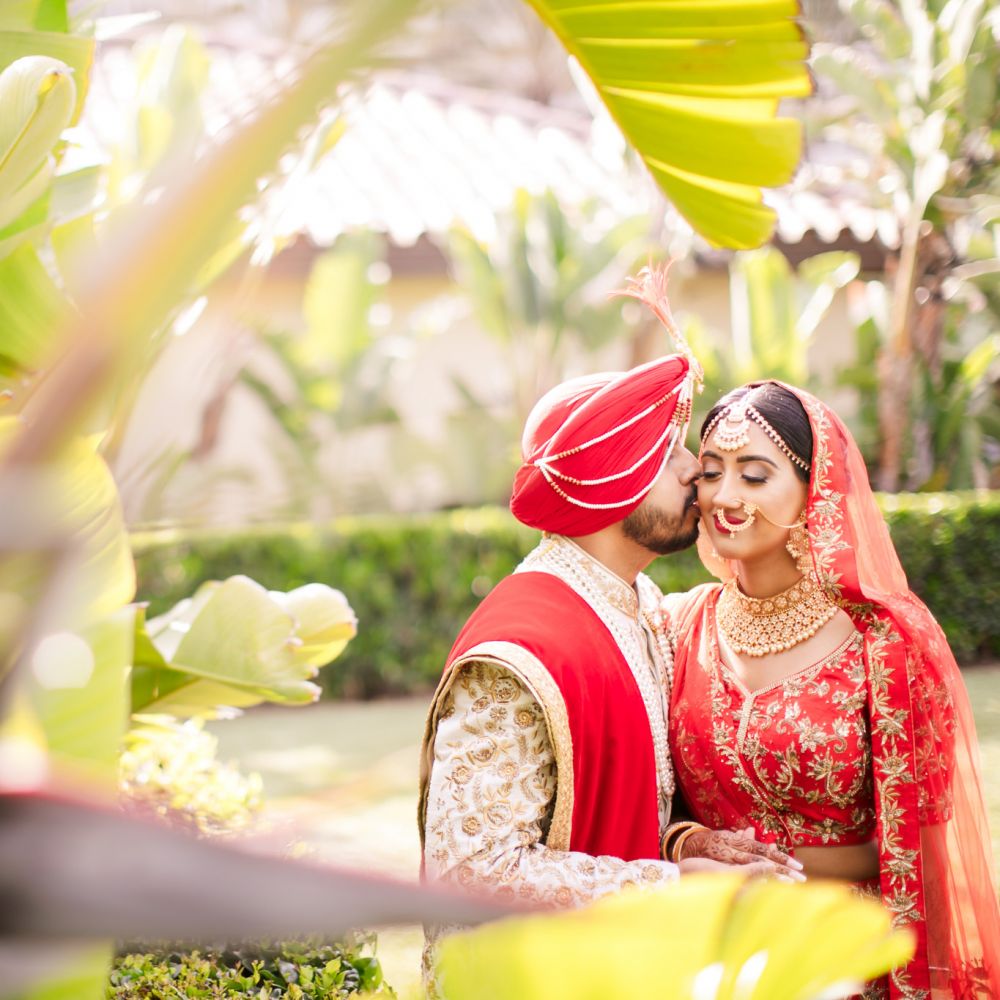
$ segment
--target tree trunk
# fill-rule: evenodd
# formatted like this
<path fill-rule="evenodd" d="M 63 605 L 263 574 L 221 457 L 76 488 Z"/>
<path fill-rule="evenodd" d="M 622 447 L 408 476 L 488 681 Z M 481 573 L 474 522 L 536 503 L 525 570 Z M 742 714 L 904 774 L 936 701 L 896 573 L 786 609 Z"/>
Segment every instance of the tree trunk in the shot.
<path fill-rule="evenodd" d="M 908 354 L 898 353 L 890 346 L 883 349 L 878 361 L 878 391 L 877 408 L 881 437 L 879 467 L 876 479 L 876 489 L 892 493 L 897 489 L 903 462 L 905 440 L 909 422 L 908 413 L 910 398 L 911 360 Z"/>
<path fill-rule="evenodd" d="M 940 379 L 942 367 L 942 345 L 945 330 L 946 304 L 940 292 L 944 273 L 923 273 L 917 290 L 925 293 L 921 298 L 919 294 L 912 313 L 913 368 L 910 379 L 916 377 L 920 368 L 927 371 L 935 383 Z M 906 489 L 915 490 L 925 485 L 938 472 L 942 457 L 936 451 L 934 419 L 926 410 L 922 413 L 914 413 L 912 424 L 912 465 L 903 483 Z"/>
<path fill-rule="evenodd" d="M 878 361 L 879 391 L 877 405 L 881 435 L 881 446 L 876 485 L 879 490 L 894 492 L 898 489 L 904 458 L 905 441 L 909 423 L 913 345 L 911 323 L 915 289 L 918 272 L 918 255 L 921 236 L 930 231 L 930 224 L 922 219 L 922 210 L 914 205 L 903 227 L 899 257 L 894 263 L 887 259 L 887 271 L 892 269 L 893 276 L 888 336 Z"/>

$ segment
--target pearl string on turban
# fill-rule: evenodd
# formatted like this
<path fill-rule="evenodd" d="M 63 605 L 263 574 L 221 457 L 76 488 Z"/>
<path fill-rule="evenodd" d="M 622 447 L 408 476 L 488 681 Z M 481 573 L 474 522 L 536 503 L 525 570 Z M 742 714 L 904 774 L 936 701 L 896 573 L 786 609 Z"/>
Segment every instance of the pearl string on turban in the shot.
<path fill-rule="evenodd" d="M 573 536 L 590 534 L 627 517 L 642 501 L 661 475 L 677 442 L 684 442 L 691 416 L 693 395 L 702 378 L 701 369 L 673 321 L 666 296 L 666 269 L 645 268 L 623 293 L 646 302 L 674 338 L 681 353 L 669 355 L 622 373 L 604 373 L 573 379 L 554 388 L 537 402 L 527 420 L 522 439 L 522 464 L 515 477 L 511 506 L 512 513 L 526 525 L 550 532 Z"/>

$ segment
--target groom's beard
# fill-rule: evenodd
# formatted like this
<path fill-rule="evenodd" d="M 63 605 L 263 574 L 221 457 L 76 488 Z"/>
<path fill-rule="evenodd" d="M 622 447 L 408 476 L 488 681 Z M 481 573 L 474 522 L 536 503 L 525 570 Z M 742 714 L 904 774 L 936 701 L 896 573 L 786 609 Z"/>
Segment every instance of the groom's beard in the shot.
<path fill-rule="evenodd" d="M 651 505 L 645 502 L 623 520 L 622 525 L 624 533 L 628 538 L 657 555 L 665 555 L 683 550 L 693 545 L 699 536 L 698 520 L 697 516 L 689 527 L 690 499 L 679 516 L 669 513 L 666 509 Z"/>

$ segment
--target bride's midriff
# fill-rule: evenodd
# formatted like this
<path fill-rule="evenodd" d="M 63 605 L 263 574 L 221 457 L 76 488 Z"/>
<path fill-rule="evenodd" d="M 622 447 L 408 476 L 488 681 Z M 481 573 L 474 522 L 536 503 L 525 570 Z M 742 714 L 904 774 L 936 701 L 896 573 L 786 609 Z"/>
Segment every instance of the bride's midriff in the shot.
<path fill-rule="evenodd" d="M 873 840 L 864 843 L 826 846 L 806 846 L 795 848 L 792 853 L 804 866 L 805 875 L 809 878 L 833 878 L 856 882 L 860 882 L 879 877 L 879 859 L 877 842 Z"/>

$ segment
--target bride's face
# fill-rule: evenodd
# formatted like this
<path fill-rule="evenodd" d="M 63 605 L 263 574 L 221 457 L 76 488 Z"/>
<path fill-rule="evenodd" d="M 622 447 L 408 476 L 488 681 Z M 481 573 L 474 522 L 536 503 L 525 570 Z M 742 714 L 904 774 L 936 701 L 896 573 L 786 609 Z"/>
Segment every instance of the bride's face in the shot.
<path fill-rule="evenodd" d="M 770 439 L 758 425 L 751 421 L 749 425 L 749 442 L 737 451 L 725 451 L 714 441 L 714 433 L 705 441 L 700 457 L 704 473 L 698 483 L 698 501 L 702 516 L 702 529 L 720 556 L 727 559 L 750 561 L 784 550 L 789 531 L 776 525 L 794 525 L 805 507 L 808 494 L 807 485 L 799 478 L 791 461 Z M 760 509 L 748 527 L 742 530 L 733 530 L 749 520 L 743 502 L 752 503 Z"/>

